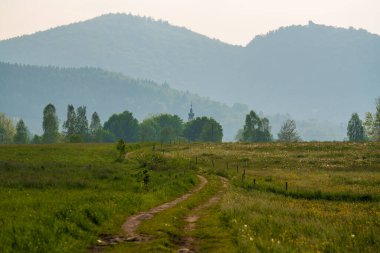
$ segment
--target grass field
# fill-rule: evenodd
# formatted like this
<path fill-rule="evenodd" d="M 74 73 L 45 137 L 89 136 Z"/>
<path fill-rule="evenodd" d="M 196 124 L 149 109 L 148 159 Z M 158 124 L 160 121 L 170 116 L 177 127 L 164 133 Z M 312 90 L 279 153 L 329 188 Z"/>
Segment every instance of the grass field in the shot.
<path fill-rule="evenodd" d="M 196 161 L 202 167 L 208 166 L 213 173 L 231 178 L 231 186 L 222 200 L 218 214 L 221 228 L 229 231 L 231 240 L 235 247 L 236 252 L 379 252 L 380 245 L 380 143 L 299 143 L 289 144 L 274 143 L 270 144 L 221 144 L 217 145 L 201 144 L 177 147 L 182 155 Z M 245 178 L 241 178 L 245 169 Z M 286 181 L 289 187 L 286 191 Z"/>
<path fill-rule="evenodd" d="M 115 162 L 116 154 L 115 145 L 82 144 L 72 145 L 58 145 L 0 146 L 0 252 L 85 252 L 88 247 L 95 244 L 99 234 L 117 234 L 126 217 L 141 210 L 145 210 L 183 194 L 197 184 L 196 173 L 208 177 L 209 183 L 202 191 L 180 204 L 159 214 L 141 225 L 138 232 L 149 235 L 154 239 L 144 243 L 128 242 L 106 248 L 106 252 L 176 252 L 184 235 L 194 237 L 199 252 L 379 252 L 380 245 L 380 143 L 322 143 L 216 144 L 195 143 L 188 144 L 167 145 L 153 152 L 150 144 L 135 144 L 127 147 L 131 155 L 121 163 Z M 215 194 L 222 186 L 217 176 L 228 177 L 229 183 L 219 203 L 198 212 L 200 218 L 194 231 L 184 231 L 184 217 L 196 207 Z M 149 169 L 150 181 L 147 189 L 142 183 L 142 171 L 145 167 Z"/>
<path fill-rule="evenodd" d="M 164 201 L 169 200 L 193 188 L 197 181 L 195 173 L 179 161 L 173 161 L 167 164 L 156 162 L 161 166 L 149 171 L 150 181 L 147 190 L 143 184 L 141 161 L 145 159 L 149 163 L 152 157 L 140 157 L 139 161 L 128 159 L 122 163 L 114 162 L 117 156 L 115 145 L 94 145 L 88 144 L 68 145 L 50 145 L 0 146 L 0 252 L 86 252 L 87 247 L 96 243 L 99 234 L 110 234 L 118 232 L 122 223 L 126 217 L 139 211 L 148 209 Z M 128 150 L 145 149 L 137 145 L 130 145 Z"/>

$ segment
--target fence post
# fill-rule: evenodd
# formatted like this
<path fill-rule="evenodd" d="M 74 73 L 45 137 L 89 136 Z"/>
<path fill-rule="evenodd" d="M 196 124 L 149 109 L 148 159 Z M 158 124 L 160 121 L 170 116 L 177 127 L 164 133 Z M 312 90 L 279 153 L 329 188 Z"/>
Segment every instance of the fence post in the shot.
<path fill-rule="evenodd" d="M 242 184 L 244 182 L 245 178 L 245 168 L 244 171 L 242 175 Z"/>

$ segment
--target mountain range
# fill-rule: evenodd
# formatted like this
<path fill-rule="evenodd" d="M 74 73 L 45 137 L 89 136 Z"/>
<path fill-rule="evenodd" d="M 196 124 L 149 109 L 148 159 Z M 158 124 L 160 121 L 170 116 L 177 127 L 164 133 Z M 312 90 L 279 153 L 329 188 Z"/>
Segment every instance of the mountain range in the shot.
<path fill-rule="evenodd" d="M 341 130 L 341 124 L 347 122 L 352 112 L 364 113 L 373 109 L 375 97 L 380 96 L 380 36 L 369 33 L 362 29 L 345 29 L 316 24 L 310 21 L 308 25 L 283 27 L 264 35 L 257 36 L 246 46 L 233 46 L 191 31 L 185 28 L 173 26 L 166 22 L 124 14 L 108 14 L 89 20 L 55 28 L 33 34 L 0 41 L 0 61 L 5 62 L 70 68 L 93 67 L 119 73 L 139 79 L 148 79 L 160 83 L 167 83 L 173 88 L 198 94 L 231 105 L 236 102 L 269 115 L 289 113 L 293 118 L 310 122 L 318 120 Z M 111 87 L 105 91 L 111 100 L 116 93 Z M 344 134 L 340 132 L 320 139 L 333 139 Z M 246 113 L 247 107 L 243 106 L 240 115 Z"/>

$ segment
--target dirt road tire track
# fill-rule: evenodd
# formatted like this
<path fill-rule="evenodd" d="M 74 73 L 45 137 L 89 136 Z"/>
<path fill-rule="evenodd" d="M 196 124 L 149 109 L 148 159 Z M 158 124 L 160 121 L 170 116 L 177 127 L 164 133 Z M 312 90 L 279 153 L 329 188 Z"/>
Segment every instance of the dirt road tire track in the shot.
<path fill-rule="evenodd" d="M 146 241 L 151 239 L 147 237 L 136 233 L 137 229 L 141 223 L 143 221 L 153 218 L 155 214 L 159 213 L 170 208 L 187 199 L 194 194 L 202 189 L 209 182 L 206 178 L 200 175 L 196 175 L 200 181 L 200 182 L 196 188 L 185 194 L 169 202 L 164 203 L 149 210 L 145 212 L 141 212 L 127 218 L 127 220 L 122 224 L 123 235 L 101 235 L 97 245 L 94 246 L 89 249 L 89 252 L 99 252 L 103 250 L 107 245 L 112 245 L 126 241 Z"/>
<path fill-rule="evenodd" d="M 184 234 L 187 234 L 192 231 L 196 229 L 196 223 L 199 219 L 200 218 L 199 211 L 206 209 L 220 201 L 226 188 L 227 188 L 228 182 L 227 178 L 219 177 L 222 182 L 222 187 L 218 192 L 205 202 L 196 207 L 191 211 L 189 215 L 184 218 L 186 224 L 184 228 Z M 192 237 L 188 236 L 182 238 L 181 242 L 182 242 L 178 250 L 176 251 L 179 253 L 194 253 L 199 252 L 196 245 L 196 239 Z"/>

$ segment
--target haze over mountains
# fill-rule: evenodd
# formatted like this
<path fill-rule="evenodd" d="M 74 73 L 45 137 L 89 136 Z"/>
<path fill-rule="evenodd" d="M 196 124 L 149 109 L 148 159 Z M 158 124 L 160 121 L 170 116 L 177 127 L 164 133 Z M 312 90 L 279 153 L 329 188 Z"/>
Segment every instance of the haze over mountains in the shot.
<path fill-rule="evenodd" d="M 235 102 L 246 104 L 251 108 L 266 114 L 289 113 L 293 118 L 307 120 L 311 119 L 328 120 L 337 127 L 335 131 L 341 131 L 340 123 L 348 121 L 352 112 L 364 113 L 374 108 L 374 98 L 380 95 L 380 36 L 361 30 L 336 28 L 310 23 L 305 26 L 290 26 L 255 38 L 245 47 L 230 45 L 193 32 L 184 28 L 175 27 L 165 22 L 122 14 L 109 14 L 90 20 L 0 42 L 0 61 L 6 62 L 67 67 L 80 67 L 89 66 L 122 73 L 135 78 L 151 79 L 160 83 L 167 82 L 171 87 L 192 92 L 231 104 Z M 334 139 L 338 136 L 342 137 L 344 133 L 340 132 L 321 139 Z M 116 93 L 110 86 L 107 92 L 111 95 Z"/>
<path fill-rule="evenodd" d="M 1 111 L 12 117 L 22 117 L 34 132 L 39 132 L 42 123 L 42 110 L 48 103 L 52 103 L 56 106 L 61 126 L 66 117 L 67 104 L 73 104 L 77 106 L 83 105 L 87 106 L 87 116 L 89 120 L 95 110 L 100 116 L 103 123 L 114 113 L 120 113 L 126 110 L 130 111 L 140 120 L 152 115 L 162 113 L 178 114 L 182 119 L 187 120 L 187 114 L 190 108 L 190 104 L 194 103 L 196 116 L 208 115 L 213 117 L 223 124 L 224 133 L 227 140 L 232 140 L 239 128 L 243 124 L 245 115 L 249 109 L 241 104 L 230 107 L 224 104 L 186 92 L 182 92 L 172 89 L 165 83 L 161 85 L 149 80 L 139 80 L 126 77 L 122 75 L 105 71 L 101 69 L 89 68 L 68 68 L 25 66 L 0 62 L 0 105 Z"/>

